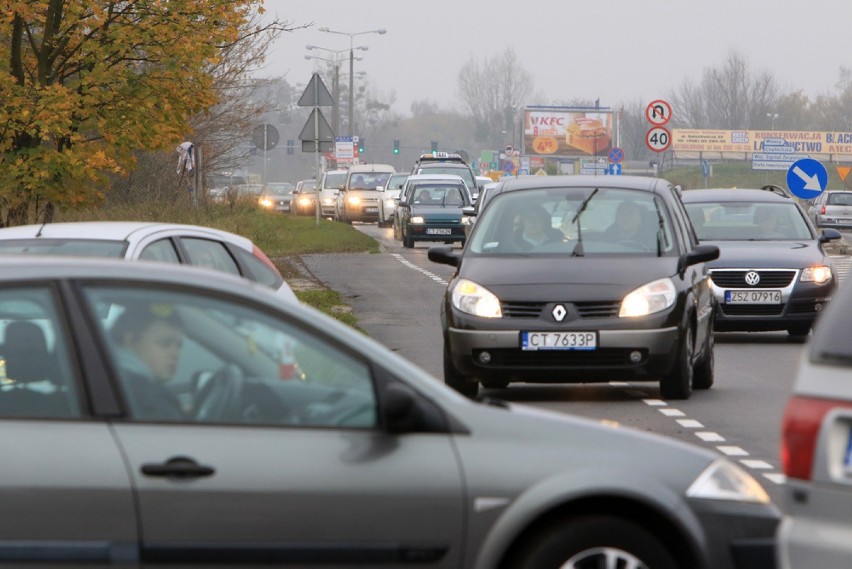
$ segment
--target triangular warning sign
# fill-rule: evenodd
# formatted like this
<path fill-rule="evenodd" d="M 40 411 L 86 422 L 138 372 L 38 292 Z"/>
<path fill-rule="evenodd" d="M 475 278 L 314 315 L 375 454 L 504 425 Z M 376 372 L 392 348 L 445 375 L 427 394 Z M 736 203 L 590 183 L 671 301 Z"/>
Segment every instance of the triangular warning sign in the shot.
<path fill-rule="evenodd" d="M 845 182 L 846 179 L 852 169 L 852 167 L 846 166 L 836 166 L 836 170 L 841 181 Z"/>
<path fill-rule="evenodd" d="M 298 102 L 298 106 L 334 106 L 334 101 L 329 91 L 318 74 L 314 73 L 310 81 Z"/>
<path fill-rule="evenodd" d="M 304 141 L 327 142 L 334 143 L 335 137 L 333 131 L 319 109 L 315 108 L 308 119 L 299 136 L 299 140 Z"/>

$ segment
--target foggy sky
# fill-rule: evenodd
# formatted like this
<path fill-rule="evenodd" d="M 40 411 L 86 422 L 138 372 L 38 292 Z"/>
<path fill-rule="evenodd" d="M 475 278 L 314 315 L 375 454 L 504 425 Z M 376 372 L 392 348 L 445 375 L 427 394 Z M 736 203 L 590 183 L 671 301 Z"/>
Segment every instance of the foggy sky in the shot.
<path fill-rule="evenodd" d="M 534 80 L 533 96 L 522 104 L 553 104 L 553 100 L 598 99 L 603 107 L 662 98 L 679 88 L 686 78 L 698 83 L 705 68 L 721 66 L 732 52 L 740 54 L 755 72 L 770 71 L 784 90 L 800 90 L 812 97 L 834 93 L 841 65 L 852 69 L 852 0 L 772 0 L 768 1 L 745 0 L 614 0 L 582 3 L 570 0 L 533 0 L 511 3 L 477 0 L 429 3 L 400 0 L 265 0 L 268 13 L 296 25 L 314 23 L 312 28 L 281 35 L 260 76 L 284 76 L 292 84 L 305 84 L 323 62 L 303 58 L 307 53 L 333 59 L 331 52 L 304 49 L 308 43 L 334 50 L 345 50 L 341 72 L 348 73 L 349 36 L 319 32 L 319 27 L 350 33 L 386 28 L 384 36 L 372 33 L 353 36 L 354 46 L 367 45 L 368 51 L 354 51 L 364 61 L 355 61 L 355 71 L 365 71 L 372 92 L 388 98 L 394 92 L 393 110 L 406 116 L 412 102 L 426 100 L 446 108 L 459 104 L 458 72 L 472 57 L 482 61 L 511 47 Z"/>

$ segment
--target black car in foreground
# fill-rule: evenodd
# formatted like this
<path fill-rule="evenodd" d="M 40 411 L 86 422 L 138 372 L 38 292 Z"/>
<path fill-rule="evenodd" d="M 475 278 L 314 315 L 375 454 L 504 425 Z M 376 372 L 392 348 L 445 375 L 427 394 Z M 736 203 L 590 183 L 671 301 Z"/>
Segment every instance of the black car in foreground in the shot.
<path fill-rule="evenodd" d="M 685 191 L 683 200 L 700 241 L 719 246 L 721 256 L 710 264 L 710 286 L 718 302 L 715 325 L 716 331 L 766 331 L 785 330 L 792 336 L 803 337 L 808 334 L 815 320 L 830 299 L 836 287 L 831 261 L 823 248 L 825 243 L 841 238 L 840 233 L 833 229 L 825 229 L 818 234 L 795 199 L 778 186 L 767 186 L 761 189 L 733 189 L 721 188 Z"/>
<path fill-rule="evenodd" d="M 718 247 L 698 245 L 677 189 L 665 180 L 637 177 L 554 176 L 517 178 L 503 182 L 492 190 L 489 205 L 481 214 L 463 251 L 440 246 L 429 249 L 429 260 L 458 267 L 449 283 L 441 311 L 444 339 L 444 382 L 469 397 L 476 396 L 479 386 L 502 388 L 513 382 L 591 383 L 618 380 L 659 381 L 661 395 L 668 399 L 688 399 L 693 388 L 708 389 L 713 383 L 713 315 L 716 303 L 707 284 L 707 262 L 718 257 Z"/>

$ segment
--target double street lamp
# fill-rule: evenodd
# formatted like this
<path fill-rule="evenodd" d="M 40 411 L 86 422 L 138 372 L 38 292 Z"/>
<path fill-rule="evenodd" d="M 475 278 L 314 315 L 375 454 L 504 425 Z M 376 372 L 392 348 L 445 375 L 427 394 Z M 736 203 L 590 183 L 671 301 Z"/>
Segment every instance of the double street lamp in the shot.
<path fill-rule="evenodd" d="M 770 130 L 774 130 L 774 121 L 779 117 L 779 113 L 767 113 L 767 117 L 771 119 L 771 125 Z"/>
<path fill-rule="evenodd" d="M 349 114 L 348 127 L 348 135 L 352 137 L 355 133 L 354 118 L 354 54 L 354 37 L 360 35 L 375 33 L 381 35 L 386 33 L 386 29 L 381 29 L 369 30 L 358 32 L 346 32 L 334 30 L 327 27 L 323 27 L 318 30 L 323 32 L 349 36 L 350 40 L 349 81 L 349 103 L 348 110 Z"/>
<path fill-rule="evenodd" d="M 310 44 L 305 46 L 307 50 L 320 50 L 332 53 L 335 59 L 330 59 L 315 55 L 305 55 L 305 59 L 314 59 L 324 61 L 334 65 L 334 73 L 332 85 L 332 95 L 335 105 L 332 110 L 332 122 L 335 136 L 339 135 L 340 131 L 339 89 L 340 67 L 340 54 L 351 50 L 346 49 L 340 50 L 335 50 Z M 353 48 L 360 50 L 367 50 L 368 46 L 360 46 Z M 352 58 L 361 61 L 364 58 L 358 57 Z"/>

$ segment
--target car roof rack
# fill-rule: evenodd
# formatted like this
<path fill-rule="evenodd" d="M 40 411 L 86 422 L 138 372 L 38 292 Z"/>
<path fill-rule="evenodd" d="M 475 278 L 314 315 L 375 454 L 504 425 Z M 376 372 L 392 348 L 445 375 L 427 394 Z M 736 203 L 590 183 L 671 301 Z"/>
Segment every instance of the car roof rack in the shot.
<path fill-rule="evenodd" d="M 789 198 L 793 197 L 792 196 L 789 191 L 780 186 L 773 184 L 768 184 L 761 187 L 760 189 L 766 191 L 770 191 L 779 195 L 783 197 Z"/>

